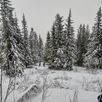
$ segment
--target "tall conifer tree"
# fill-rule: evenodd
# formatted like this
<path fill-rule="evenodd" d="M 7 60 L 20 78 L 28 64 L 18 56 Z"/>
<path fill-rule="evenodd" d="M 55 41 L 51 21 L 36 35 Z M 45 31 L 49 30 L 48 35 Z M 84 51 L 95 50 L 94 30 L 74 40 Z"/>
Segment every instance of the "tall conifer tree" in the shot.
<path fill-rule="evenodd" d="M 71 11 L 70 9 L 69 14 L 66 24 L 65 31 L 65 37 L 66 35 L 65 42 L 65 57 L 66 55 L 65 62 L 65 66 L 66 70 L 72 70 L 72 66 L 74 62 L 73 63 L 75 56 L 75 45 L 74 32 L 72 25 L 71 15 Z"/>
<path fill-rule="evenodd" d="M 42 61 L 43 63 L 44 53 L 44 48 L 42 39 L 40 35 L 39 34 L 38 47 L 38 51 L 39 63 L 39 67 L 41 64 Z"/>
<path fill-rule="evenodd" d="M 79 66 L 84 66 L 84 58 L 87 51 L 88 40 L 90 35 L 89 27 L 87 26 L 86 28 L 86 26 L 81 24 L 78 30 L 77 38 L 76 42 L 77 50 L 77 57 L 76 64 Z"/>
<path fill-rule="evenodd" d="M 51 36 L 49 32 L 47 34 L 47 38 L 45 46 L 45 52 L 44 56 L 45 62 L 50 63 L 51 63 L 51 46 L 52 48 L 51 41 Z"/>
<path fill-rule="evenodd" d="M 34 32 L 33 28 L 31 28 L 30 37 L 29 35 L 29 40 L 30 54 L 34 64 L 36 64 L 38 61 L 38 51 L 39 53 L 38 46 L 38 37 L 36 33 L 37 32 Z"/>
<path fill-rule="evenodd" d="M 55 21 L 53 25 L 51 34 L 52 36 L 52 62 L 50 68 L 53 69 L 58 69 L 59 70 L 63 68 L 63 17 L 61 17 L 58 13 L 55 18 Z"/>
<path fill-rule="evenodd" d="M 24 43 L 23 41 L 24 45 L 24 56 L 26 68 L 30 63 L 31 65 L 31 60 L 29 51 L 29 47 L 28 38 L 28 33 L 27 24 L 24 13 L 23 15 L 22 26 L 22 31 L 23 39 Z"/>
<path fill-rule="evenodd" d="M 3 29 L 2 36 L 3 34 L 2 38 L 3 36 L 3 41 L 5 44 L 5 53 L 6 57 L 5 62 L 4 66 L 5 64 L 6 73 L 11 76 L 15 76 L 16 72 L 14 71 L 20 68 L 19 65 L 22 65 L 22 63 L 17 63 L 20 61 L 21 57 L 20 58 L 21 54 L 19 51 L 19 47 L 17 45 L 17 40 L 20 39 L 17 35 L 18 33 L 15 31 L 16 27 L 14 23 L 14 20 L 12 12 L 13 12 L 13 8 L 12 8 L 9 0 L 2 0 L 1 5 L 1 12 L 3 25 Z"/>
<path fill-rule="evenodd" d="M 20 47 L 19 49 L 18 44 L 20 44 L 20 37 L 17 35 L 19 35 L 17 31 L 16 30 L 17 25 L 16 27 L 15 22 L 13 16 L 13 7 L 12 9 L 11 5 L 12 7 L 11 2 L 10 0 L 1 0 L 0 5 L 1 3 L 1 10 L 2 22 L 3 26 L 2 31 L 2 42 L 4 46 L 3 48 L 3 52 L 1 52 L 1 54 L 3 53 L 3 60 L 5 61 L 2 61 L 2 67 L 4 71 L 4 69 L 6 70 L 6 74 L 9 75 L 9 83 L 8 87 L 4 101 L 5 102 L 6 102 L 7 99 L 10 93 L 14 90 L 15 86 L 15 78 L 19 73 L 21 74 L 23 70 L 24 66 L 24 65 L 21 60 L 22 59 L 24 59 L 20 56 L 22 56 L 20 51 Z"/>

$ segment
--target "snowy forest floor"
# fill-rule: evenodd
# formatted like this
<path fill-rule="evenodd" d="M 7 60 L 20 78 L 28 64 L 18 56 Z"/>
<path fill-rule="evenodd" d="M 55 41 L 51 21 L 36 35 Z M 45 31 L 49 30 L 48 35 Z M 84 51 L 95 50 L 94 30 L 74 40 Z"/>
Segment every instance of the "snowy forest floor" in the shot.
<path fill-rule="evenodd" d="M 7 102 L 15 102 L 13 101 L 17 102 L 20 98 L 24 96 L 24 95 L 27 91 L 31 87 L 34 85 L 41 87 L 43 86 L 43 78 L 46 77 L 47 81 L 47 85 L 49 86 L 46 95 L 47 93 L 46 99 L 43 101 L 48 102 L 63 102 L 61 101 L 68 102 L 98 102 L 97 97 L 99 94 L 100 90 L 102 86 L 102 72 L 101 70 L 93 71 L 88 71 L 84 68 L 78 67 L 73 66 L 73 71 L 61 71 L 49 70 L 46 65 L 46 67 L 40 66 L 42 67 L 36 66 L 31 67 L 33 68 L 25 69 L 24 74 L 22 77 L 16 78 L 16 82 L 17 86 L 15 91 L 8 97 Z M 41 102 L 42 94 L 42 92 L 40 92 L 37 96 L 33 97 L 33 96 L 29 99 L 24 102 Z M 3 76 L 3 99 L 4 97 L 7 89 L 8 83 L 8 77 L 4 75 Z M 73 100 L 75 99 L 76 101 Z"/>

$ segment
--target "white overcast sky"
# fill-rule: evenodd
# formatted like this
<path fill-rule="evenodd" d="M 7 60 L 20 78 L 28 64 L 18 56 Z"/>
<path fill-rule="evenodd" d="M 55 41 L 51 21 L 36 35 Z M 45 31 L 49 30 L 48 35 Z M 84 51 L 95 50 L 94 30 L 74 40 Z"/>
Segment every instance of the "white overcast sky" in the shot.
<path fill-rule="evenodd" d="M 13 7 L 14 7 L 17 14 L 18 20 L 19 18 L 19 23 L 21 23 L 22 16 L 23 12 L 25 14 L 29 29 L 29 31 L 31 27 L 33 27 L 35 31 L 39 34 L 41 34 L 42 38 L 45 40 L 47 32 L 48 31 L 50 30 L 56 14 L 59 13 L 62 17 L 63 15 L 65 20 L 68 16 L 69 10 L 71 7 L 72 13 L 72 18 L 74 22 L 73 26 L 74 26 L 76 30 L 78 28 L 80 24 L 89 24 L 91 26 L 93 25 L 95 17 L 96 17 L 96 12 L 97 12 L 99 7 L 102 6 L 101 0 L 12 0 Z"/>

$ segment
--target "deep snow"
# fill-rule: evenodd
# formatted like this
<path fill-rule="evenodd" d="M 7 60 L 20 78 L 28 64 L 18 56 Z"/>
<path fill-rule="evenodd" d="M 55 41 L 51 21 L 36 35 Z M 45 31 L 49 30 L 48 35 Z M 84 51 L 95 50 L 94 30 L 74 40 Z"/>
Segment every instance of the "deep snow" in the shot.
<path fill-rule="evenodd" d="M 36 66 L 32 67 L 34 68 L 26 69 L 23 76 L 16 79 L 18 86 L 14 93 L 11 94 L 8 98 L 7 102 L 13 102 L 13 98 L 11 97 L 14 97 L 16 101 L 22 97 L 32 85 L 38 85 L 42 86 L 43 77 L 46 76 L 47 76 L 47 82 L 50 87 L 48 90 L 48 98 L 47 96 L 45 102 L 63 102 L 61 101 L 68 102 L 73 102 L 73 97 L 74 97 L 75 90 L 78 90 L 77 97 L 78 95 L 78 101 L 76 102 L 99 102 L 97 101 L 97 97 L 99 94 L 100 90 L 102 87 L 102 71 L 98 70 L 97 72 L 93 74 L 85 69 L 85 68 L 76 67 L 75 66 L 73 71 L 56 71 L 47 69 L 47 65 L 46 67 L 40 66 L 42 67 Z M 3 77 L 3 98 L 4 98 L 7 88 L 8 83 L 8 79 L 4 74 Z M 41 92 L 39 96 L 33 97 L 27 101 L 25 102 L 40 102 L 41 100 L 42 93 Z M 71 99 L 72 101 L 70 101 Z"/>

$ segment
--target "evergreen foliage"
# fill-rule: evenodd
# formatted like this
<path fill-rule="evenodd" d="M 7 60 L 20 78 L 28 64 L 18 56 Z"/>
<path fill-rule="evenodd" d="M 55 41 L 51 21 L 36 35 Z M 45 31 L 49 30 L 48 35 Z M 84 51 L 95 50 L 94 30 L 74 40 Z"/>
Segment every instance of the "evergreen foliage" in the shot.
<path fill-rule="evenodd" d="M 23 48 L 24 52 L 24 59 L 25 61 L 24 60 L 26 67 L 30 64 L 32 64 L 32 62 L 29 50 L 29 44 L 28 35 L 27 24 L 24 13 L 23 16 L 22 25 L 22 29 L 23 41 L 24 45 L 23 43 L 24 49 Z"/>
<path fill-rule="evenodd" d="M 87 50 L 88 40 L 90 35 L 89 26 L 86 26 L 81 24 L 78 30 L 76 43 L 77 49 L 77 56 L 76 65 L 80 66 L 84 66 L 84 59 L 86 52 L 87 54 Z"/>
<path fill-rule="evenodd" d="M 44 48 L 42 39 L 40 35 L 39 34 L 38 47 L 38 56 L 39 60 L 38 58 L 39 64 L 40 67 L 41 63 L 42 61 L 43 63 L 44 53 Z"/>
<path fill-rule="evenodd" d="M 51 36 L 49 32 L 47 34 L 47 38 L 46 42 L 45 47 L 44 59 L 46 63 L 51 63 L 51 51 L 52 53 L 51 49 L 52 51 L 51 47 L 52 49 L 51 40 Z"/>
<path fill-rule="evenodd" d="M 100 7 L 99 10 L 98 10 L 95 22 L 96 22 L 93 27 L 93 30 L 91 35 L 90 36 L 88 47 L 87 52 L 85 59 L 85 63 L 86 61 L 85 65 L 90 68 L 101 68 L 102 70 L 102 12 Z"/>
<path fill-rule="evenodd" d="M 1 4 L 1 8 L 2 22 L 3 26 L 2 31 L 2 40 L 5 47 L 4 49 L 5 49 L 3 53 L 4 53 L 4 57 L 5 61 L 2 63 L 5 70 L 6 70 L 6 74 L 13 77 L 19 73 L 22 73 L 22 68 L 23 70 L 24 65 L 21 60 L 23 60 L 21 51 L 20 50 L 19 45 L 22 43 L 20 42 L 21 40 L 20 36 L 21 37 L 18 33 L 17 30 L 17 25 L 15 25 L 15 21 L 13 17 L 13 9 L 11 5 L 11 2 L 8 0 L 3 0 L 0 2 Z"/>
<path fill-rule="evenodd" d="M 72 70 L 72 65 L 74 64 L 75 54 L 75 46 L 74 31 L 72 25 L 71 15 L 71 11 L 70 9 L 69 16 L 65 25 L 63 25 L 63 17 L 62 17 L 58 14 L 57 13 L 56 18 L 52 28 L 51 35 L 51 61 L 49 69 L 50 67 L 50 69 L 65 70 Z"/>
<path fill-rule="evenodd" d="M 74 62 L 75 56 L 75 43 L 74 34 L 74 30 L 72 26 L 72 22 L 73 23 L 71 19 L 71 11 L 70 9 L 69 14 L 66 24 L 65 29 L 65 52 L 64 50 L 65 54 L 65 66 L 66 70 L 72 70 L 72 66 Z"/>
<path fill-rule="evenodd" d="M 63 21 L 63 17 L 61 17 L 58 13 L 55 18 L 55 20 L 54 25 L 53 25 L 51 34 L 52 36 L 52 61 L 50 62 L 52 62 L 50 66 L 50 69 L 58 69 L 58 70 L 63 68 L 63 61 L 62 63 L 63 59 L 62 60 L 63 52 L 63 33 L 64 35 L 63 30 L 63 23 L 62 25 Z"/>
<path fill-rule="evenodd" d="M 36 33 L 36 31 L 35 33 L 32 27 L 31 30 L 29 38 L 29 42 L 30 54 L 34 64 L 36 64 L 38 61 L 38 37 Z"/>

